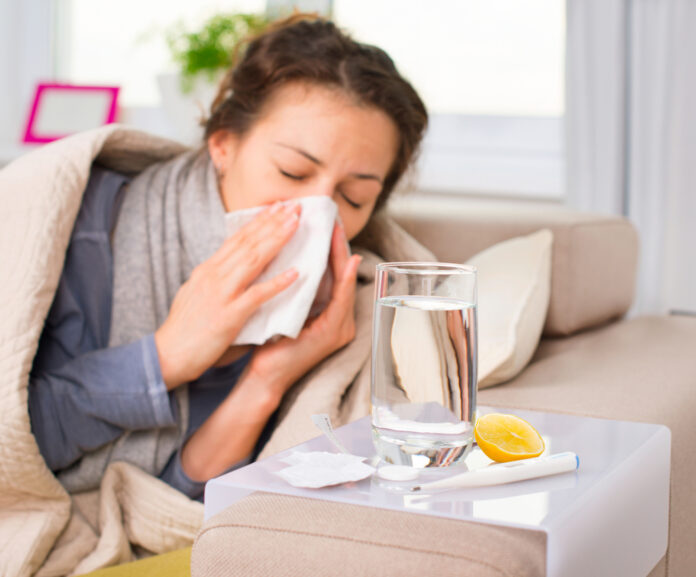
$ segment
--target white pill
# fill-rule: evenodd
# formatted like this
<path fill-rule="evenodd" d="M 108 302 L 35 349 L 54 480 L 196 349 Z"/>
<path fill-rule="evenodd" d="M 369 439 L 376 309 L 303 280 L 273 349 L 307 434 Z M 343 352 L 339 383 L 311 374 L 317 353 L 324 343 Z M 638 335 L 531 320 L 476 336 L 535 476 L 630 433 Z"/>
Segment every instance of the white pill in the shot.
<path fill-rule="evenodd" d="M 415 479 L 419 476 L 419 470 L 415 468 L 407 466 L 391 465 L 383 466 L 378 469 L 378 475 L 385 480 L 396 481 L 407 481 Z"/>

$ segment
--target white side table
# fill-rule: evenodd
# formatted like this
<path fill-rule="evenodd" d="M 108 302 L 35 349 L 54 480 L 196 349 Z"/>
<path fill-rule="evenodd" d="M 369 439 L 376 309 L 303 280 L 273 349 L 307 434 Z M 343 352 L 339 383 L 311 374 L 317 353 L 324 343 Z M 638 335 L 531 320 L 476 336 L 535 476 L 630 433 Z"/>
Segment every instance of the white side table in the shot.
<path fill-rule="evenodd" d="M 252 492 L 264 491 L 471 521 L 545 531 L 547 535 L 547 577 L 635 577 L 647 575 L 666 552 L 668 536 L 670 454 L 670 431 L 665 426 L 587 418 L 541 412 L 495 409 L 515 414 L 531 422 L 546 440 L 546 453 L 573 451 L 579 455 L 580 467 L 576 472 L 493 487 L 450 491 L 431 495 L 392 493 L 374 478 L 339 486 L 319 489 L 301 489 L 290 486 L 273 472 L 288 466 L 278 460 L 291 451 L 335 451 L 322 435 L 292 449 L 208 481 L 205 494 L 205 515 L 207 519 Z M 369 417 L 337 429 L 337 436 L 351 453 L 368 457 L 374 457 Z M 485 458 L 476 448 L 467 460 L 470 465 Z M 492 411 L 480 406 L 479 414 Z"/>

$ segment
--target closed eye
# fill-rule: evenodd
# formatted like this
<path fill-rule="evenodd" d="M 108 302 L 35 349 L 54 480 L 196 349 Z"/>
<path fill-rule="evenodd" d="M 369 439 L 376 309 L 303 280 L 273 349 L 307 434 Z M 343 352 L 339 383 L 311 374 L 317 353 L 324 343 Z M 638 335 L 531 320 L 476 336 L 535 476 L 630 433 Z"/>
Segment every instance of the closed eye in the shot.
<path fill-rule="evenodd" d="M 304 180 L 305 176 L 300 176 L 289 173 L 279 168 L 279 172 L 284 176 L 288 178 L 296 181 L 300 181 Z"/>
<path fill-rule="evenodd" d="M 352 207 L 357 209 L 361 207 L 361 204 L 357 203 L 353 201 L 345 194 L 341 192 L 342 193 L 340 193 L 344 200 Z"/>
<path fill-rule="evenodd" d="M 278 167 L 279 172 L 285 177 L 290 179 L 294 181 L 302 181 L 307 177 L 293 174 L 279 168 Z M 344 200 L 353 208 L 357 209 L 361 208 L 362 205 L 353 201 L 344 193 L 339 191 L 339 193 Z"/>

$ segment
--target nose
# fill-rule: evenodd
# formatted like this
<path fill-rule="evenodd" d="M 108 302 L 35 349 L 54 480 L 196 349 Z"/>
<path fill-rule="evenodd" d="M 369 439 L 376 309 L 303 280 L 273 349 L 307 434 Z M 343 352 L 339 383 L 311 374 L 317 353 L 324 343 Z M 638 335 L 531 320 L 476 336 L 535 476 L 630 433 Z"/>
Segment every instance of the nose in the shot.
<path fill-rule="evenodd" d="M 302 196 L 324 196 L 332 198 L 336 189 L 336 183 L 330 178 L 320 178 L 311 183 L 303 190 Z"/>

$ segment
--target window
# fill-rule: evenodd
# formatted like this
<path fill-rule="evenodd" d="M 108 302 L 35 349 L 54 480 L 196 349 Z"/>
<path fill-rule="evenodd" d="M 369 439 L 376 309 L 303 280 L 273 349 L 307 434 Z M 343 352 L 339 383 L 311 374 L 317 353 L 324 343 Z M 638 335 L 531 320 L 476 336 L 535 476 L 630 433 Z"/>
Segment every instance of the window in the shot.
<path fill-rule="evenodd" d="M 431 115 L 431 126 L 423 148 L 418 180 L 420 187 L 445 192 L 470 192 L 482 194 L 510 194 L 540 197 L 561 197 L 563 190 L 563 141 L 565 29 L 565 4 L 563 0 L 411 0 L 334 0 L 333 16 L 336 22 L 359 40 L 379 45 L 391 55 L 400 70 L 413 84 L 425 101 Z"/>
<path fill-rule="evenodd" d="M 357 39 L 384 47 L 421 94 L 431 114 L 431 123 L 421 156 L 417 183 L 420 188 L 444 192 L 514 195 L 560 199 L 563 193 L 564 156 L 563 149 L 565 0 L 334 0 L 321 5 L 331 5 L 334 20 Z M 173 68 L 162 33 L 177 20 L 192 24 L 220 11 L 260 12 L 299 2 L 275 0 L 122 0 L 116 3 L 99 0 L 58 0 L 57 37 L 57 77 L 77 82 L 116 83 L 122 86 L 122 104 L 141 113 L 129 116 L 145 128 L 152 128 L 142 114 L 153 116 L 160 103 L 156 77 Z"/>
<path fill-rule="evenodd" d="M 426 102 L 431 113 L 440 114 L 553 117 L 562 116 L 564 105 L 564 1 L 558 0 L 408 0 L 334 0 L 333 16 L 335 21 L 359 40 L 378 45 L 391 55 L 402 73 L 411 80 Z"/>
<path fill-rule="evenodd" d="M 127 107 L 152 107 L 160 105 L 157 76 L 176 69 L 170 58 L 164 35 L 167 29 L 178 23 L 193 27 L 215 13 L 224 12 L 251 12 L 262 13 L 265 9 L 265 0 L 199 0 L 195 2 L 188 0 L 121 0 L 117 2 L 102 0 L 59 0 L 57 4 L 56 65 L 58 78 L 80 83 L 117 84 L 122 87 L 120 102 Z"/>

